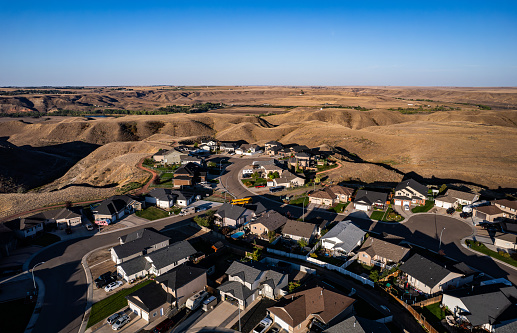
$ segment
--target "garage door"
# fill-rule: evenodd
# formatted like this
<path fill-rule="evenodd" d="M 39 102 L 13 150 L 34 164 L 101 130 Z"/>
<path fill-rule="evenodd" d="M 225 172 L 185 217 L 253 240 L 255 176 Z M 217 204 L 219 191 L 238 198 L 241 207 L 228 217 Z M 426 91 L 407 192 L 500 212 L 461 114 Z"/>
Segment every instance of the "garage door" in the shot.
<path fill-rule="evenodd" d="M 399 206 L 402 205 L 402 201 L 399 199 L 395 199 L 394 204 Z"/>
<path fill-rule="evenodd" d="M 356 209 L 364 211 L 368 211 L 369 206 L 360 204 L 356 204 L 355 207 Z"/>
<path fill-rule="evenodd" d="M 482 220 L 486 220 L 486 214 L 478 211 L 476 213 L 476 217 L 482 219 Z"/>
<path fill-rule="evenodd" d="M 278 317 L 279 316 L 275 316 L 274 320 L 276 324 L 280 326 L 283 330 L 284 329 L 289 332 L 289 325 Z"/>

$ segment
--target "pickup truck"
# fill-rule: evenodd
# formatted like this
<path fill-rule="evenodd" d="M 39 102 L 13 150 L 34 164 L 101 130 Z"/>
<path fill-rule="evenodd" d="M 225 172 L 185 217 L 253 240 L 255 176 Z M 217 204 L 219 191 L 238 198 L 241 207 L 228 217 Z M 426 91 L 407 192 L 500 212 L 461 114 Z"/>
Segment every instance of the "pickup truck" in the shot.
<path fill-rule="evenodd" d="M 266 317 L 267 318 L 262 319 L 258 325 L 253 329 L 253 333 L 263 333 L 272 325 L 272 321 L 270 318 Z"/>

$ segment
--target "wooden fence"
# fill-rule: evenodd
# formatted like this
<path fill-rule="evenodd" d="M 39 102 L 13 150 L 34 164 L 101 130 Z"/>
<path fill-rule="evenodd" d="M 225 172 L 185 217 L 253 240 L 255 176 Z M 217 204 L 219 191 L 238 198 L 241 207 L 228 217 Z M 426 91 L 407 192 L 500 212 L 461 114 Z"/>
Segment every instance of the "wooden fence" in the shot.
<path fill-rule="evenodd" d="M 418 313 L 412 306 L 407 304 L 392 294 L 390 292 L 386 291 L 389 295 L 405 308 L 409 311 L 414 318 L 429 332 L 432 333 L 439 333 L 425 318 L 422 314 Z"/>
<path fill-rule="evenodd" d="M 442 301 L 443 295 L 438 295 L 438 296 L 421 301 L 414 304 L 412 306 L 416 307 L 417 306 L 422 307 Z"/>

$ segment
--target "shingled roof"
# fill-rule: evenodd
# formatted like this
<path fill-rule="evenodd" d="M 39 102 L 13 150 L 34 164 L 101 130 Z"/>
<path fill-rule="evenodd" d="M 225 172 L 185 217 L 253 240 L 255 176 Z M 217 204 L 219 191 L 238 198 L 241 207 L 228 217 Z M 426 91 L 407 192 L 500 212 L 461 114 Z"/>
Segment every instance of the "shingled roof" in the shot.
<path fill-rule="evenodd" d="M 287 323 L 289 326 L 294 327 L 301 323 L 311 315 L 315 316 L 324 323 L 328 323 L 334 318 L 351 306 L 355 301 L 354 299 L 320 287 L 310 289 L 287 295 L 279 302 L 278 306 L 268 308 L 268 311 Z"/>
<path fill-rule="evenodd" d="M 356 316 L 351 316 L 346 319 L 322 332 L 325 333 L 390 333 L 387 327 L 382 323 L 376 321 Z"/>
<path fill-rule="evenodd" d="M 406 273 L 430 288 L 433 288 L 449 274 L 452 272 L 462 273 L 452 267 L 450 269 L 426 258 L 418 254 L 415 254 L 404 263 L 400 268 L 401 271 Z"/>
<path fill-rule="evenodd" d="M 280 228 L 286 224 L 288 220 L 288 218 L 279 213 L 275 211 L 269 211 L 254 222 L 250 224 L 250 228 L 253 225 L 258 224 L 260 223 L 270 231 L 272 231 L 276 230 Z"/>
<path fill-rule="evenodd" d="M 406 256 L 409 251 L 409 249 L 405 247 L 398 245 L 393 244 L 373 237 L 369 237 L 362 245 L 358 252 L 364 251 L 372 257 L 376 255 L 390 260 L 394 262 L 399 262 Z"/>
<path fill-rule="evenodd" d="M 120 237 L 120 240 L 122 244 L 114 247 L 113 250 L 117 255 L 118 258 L 124 258 L 143 251 L 143 250 L 161 242 L 170 240 L 170 238 L 159 233 L 152 229 L 146 228 Z"/>
<path fill-rule="evenodd" d="M 125 209 L 134 199 L 126 195 L 118 195 L 107 199 L 101 202 L 100 205 L 94 208 L 92 212 L 104 215 L 111 215 L 116 214 Z"/>
<path fill-rule="evenodd" d="M 193 280 L 206 273 L 207 270 L 202 268 L 193 266 L 187 263 L 185 263 L 158 277 L 157 276 L 157 281 L 163 284 L 169 288 L 173 290 L 178 289 L 186 285 Z"/>
<path fill-rule="evenodd" d="M 152 281 L 151 283 L 141 288 L 126 296 L 126 299 L 139 307 L 148 313 L 162 305 L 167 302 L 167 294 L 165 290 L 158 284 Z"/>
<path fill-rule="evenodd" d="M 306 238 L 307 240 L 310 239 L 314 232 L 317 227 L 317 225 L 310 223 L 292 220 L 288 220 L 285 225 L 282 231 L 282 234 L 287 235 L 291 235 Z"/>
<path fill-rule="evenodd" d="M 220 206 L 217 210 L 217 214 L 223 218 L 228 218 L 232 220 L 237 220 L 241 215 L 245 213 L 246 209 L 246 208 L 237 205 L 233 205 L 229 203 L 224 203 L 224 204 Z"/>

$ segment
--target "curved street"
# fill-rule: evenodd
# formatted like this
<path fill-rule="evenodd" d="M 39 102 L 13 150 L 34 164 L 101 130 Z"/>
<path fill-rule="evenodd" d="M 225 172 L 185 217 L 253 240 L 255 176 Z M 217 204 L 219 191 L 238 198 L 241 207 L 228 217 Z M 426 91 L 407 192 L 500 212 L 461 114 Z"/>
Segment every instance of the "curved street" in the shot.
<path fill-rule="evenodd" d="M 159 230 L 168 225 L 186 220 L 186 217 L 171 217 L 159 221 L 107 234 L 62 242 L 43 250 L 30 261 L 29 268 L 37 263 L 46 261 L 35 269 L 35 275 L 43 280 L 46 289 L 43 306 L 33 331 L 37 333 L 56 332 L 78 332 L 80 327 L 87 303 L 87 286 L 85 273 L 81 264 L 81 258 L 91 250 L 118 242 L 118 237 L 145 227 L 153 227 Z M 379 223 L 357 218 L 351 219 L 360 227 L 374 233 L 388 233 L 403 237 L 409 242 L 423 247 L 433 251 L 438 251 L 440 231 L 445 227 L 442 238 L 442 249 L 446 255 L 456 260 L 464 262 L 470 266 L 487 273 L 494 277 L 505 277 L 513 283 L 517 283 L 517 271 L 493 261 L 490 257 L 478 255 L 464 248 L 461 244 L 461 239 L 472 234 L 472 227 L 462 221 L 450 217 L 431 214 L 420 214 L 412 216 L 406 223 Z M 243 187 L 238 177 L 238 173 L 245 165 L 249 163 L 249 159 L 232 159 L 233 164 L 227 168 L 228 172 L 221 177 L 222 184 L 233 194 L 237 197 L 253 196 L 256 202 L 261 202 L 266 208 L 277 210 L 284 213 L 288 211 L 294 216 L 301 216 L 302 208 L 291 206 L 287 206 L 266 196 L 257 196 Z M 331 220 L 344 218 L 334 213 L 318 210 L 310 212 L 310 217 L 317 216 Z"/>

